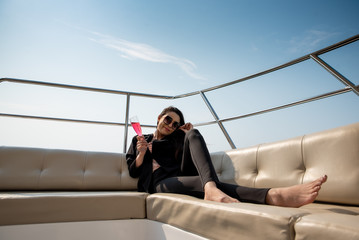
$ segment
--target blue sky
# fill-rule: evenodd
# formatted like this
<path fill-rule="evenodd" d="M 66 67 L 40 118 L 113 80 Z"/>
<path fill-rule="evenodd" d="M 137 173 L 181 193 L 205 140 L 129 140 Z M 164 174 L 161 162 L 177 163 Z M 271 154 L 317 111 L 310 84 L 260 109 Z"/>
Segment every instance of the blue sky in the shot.
<path fill-rule="evenodd" d="M 0 0 L 0 77 L 7 77 L 155 94 L 174 95 L 195 91 L 232 81 L 281 64 L 355 35 L 359 32 L 359 1 L 293 1 L 195 0 L 170 1 L 118 0 L 97 1 L 5 0 Z M 251 112 L 339 89 L 345 87 L 311 60 L 285 70 L 207 94 L 221 119 Z M 225 125 L 238 148 L 265 142 L 278 140 L 355 122 L 359 119 L 358 111 L 353 111 L 359 102 L 359 97 L 351 93 L 292 109 L 231 122 Z M 120 122 L 124 121 L 124 96 L 118 96 L 6 83 L 0 83 L 0 112 L 11 113 Z M 122 151 L 123 136 L 122 129 L 115 127 L 29 120 L 0 117 L 0 145 L 19 145 L 109 151 Z M 189 98 L 173 101 L 137 98 L 131 98 L 131 115 L 137 115 L 144 124 L 155 124 L 159 110 L 168 105 L 176 105 L 182 109 L 187 120 L 196 123 L 214 120 L 199 96 Z M 321 56 L 329 63 L 355 84 L 359 84 L 358 62 L 359 42 Z M 229 148 L 216 125 L 200 128 L 213 151 Z M 153 129 L 144 129 L 149 133 Z"/>

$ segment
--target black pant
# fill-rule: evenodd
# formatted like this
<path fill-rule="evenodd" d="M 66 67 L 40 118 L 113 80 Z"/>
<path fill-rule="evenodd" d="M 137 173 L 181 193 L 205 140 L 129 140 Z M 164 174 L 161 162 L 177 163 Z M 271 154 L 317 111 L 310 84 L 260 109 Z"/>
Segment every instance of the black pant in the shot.
<path fill-rule="evenodd" d="M 214 168 L 205 142 L 198 130 L 193 129 L 185 135 L 183 154 L 181 169 L 181 176 L 164 179 L 157 184 L 155 188 L 155 192 L 166 193 L 177 193 L 184 194 L 200 198 L 204 198 L 204 185 L 210 181 L 214 181 L 219 189 L 231 197 L 235 198 L 242 202 L 248 202 L 265 204 L 265 199 L 269 189 L 263 188 L 252 188 L 220 182 L 217 176 Z"/>

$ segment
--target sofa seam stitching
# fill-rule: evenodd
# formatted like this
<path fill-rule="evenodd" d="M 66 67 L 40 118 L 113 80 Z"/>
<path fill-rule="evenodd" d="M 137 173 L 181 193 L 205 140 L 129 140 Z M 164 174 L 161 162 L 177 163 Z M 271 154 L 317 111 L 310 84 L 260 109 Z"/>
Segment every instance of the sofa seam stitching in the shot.
<path fill-rule="evenodd" d="M 42 173 L 44 169 L 45 162 L 45 158 L 47 154 L 48 151 L 44 151 L 46 152 L 44 153 L 42 159 L 42 163 L 40 171 L 40 173 L 37 180 L 37 184 L 36 188 L 39 189 L 40 181 Z"/>
<path fill-rule="evenodd" d="M 303 184 L 304 178 L 305 175 L 307 170 L 306 167 L 304 159 L 304 144 L 303 146 L 304 139 L 306 135 L 303 135 L 301 141 L 301 152 L 302 162 L 304 170 L 303 174 L 302 175 L 301 184 Z"/>
<path fill-rule="evenodd" d="M 224 159 L 225 155 L 223 154 L 222 153 L 221 162 L 220 168 L 221 172 L 220 171 L 221 176 L 223 176 L 224 164 Z"/>
<path fill-rule="evenodd" d="M 118 170 L 119 168 L 119 177 L 120 181 L 119 185 L 122 187 L 123 169 L 122 169 L 124 162 L 123 157 L 120 157 L 120 161 L 117 161 L 118 166 L 119 164 Z"/>
<path fill-rule="evenodd" d="M 85 158 L 83 170 L 83 175 L 82 184 L 82 188 L 85 189 L 85 174 L 87 163 L 87 158 L 88 152 L 85 153 Z"/>
<path fill-rule="evenodd" d="M 256 187 L 256 184 L 259 172 L 258 165 L 258 155 L 259 149 L 261 145 L 260 143 L 257 147 L 256 154 L 256 166 L 255 164 L 256 170 L 256 175 L 254 181 L 254 187 Z"/>

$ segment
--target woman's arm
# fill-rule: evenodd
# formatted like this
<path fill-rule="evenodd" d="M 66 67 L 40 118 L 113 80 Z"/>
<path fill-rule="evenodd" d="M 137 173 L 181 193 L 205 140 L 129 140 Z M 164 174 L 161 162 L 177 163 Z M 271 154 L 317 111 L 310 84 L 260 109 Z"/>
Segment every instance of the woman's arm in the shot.
<path fill-rule="evenodd" d="M 143 164 L 144 157 L 148 147 L 148 143 L 147 142 L 143 136 L 137 136 L 137 145 L 136 143 L 137 150 L 139 153 L 136 158 L 135 166 L 138 168 L 139 167 Z"/>
<path fill-rule="evenodd" d="M 145 154 L 147 150 L 147 144 L 148 144 L 144 138 L 145 137 L 133 137 L 131 145 L 126 155 L 126 160 L 128 165 L 129 173 L 131 177 L 136 178 L 141 174 L 141 167 L 143 163 Z"/>

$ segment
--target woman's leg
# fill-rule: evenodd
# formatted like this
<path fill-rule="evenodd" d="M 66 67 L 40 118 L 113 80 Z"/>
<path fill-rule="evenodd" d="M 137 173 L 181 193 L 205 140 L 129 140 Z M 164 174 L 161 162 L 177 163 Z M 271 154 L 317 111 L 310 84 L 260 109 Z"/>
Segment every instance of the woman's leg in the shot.
<path fill-rule="evenodd" d="M 217 188 L 219 189 L 230 196 L 240 201 L 241 202 L 245 202 L 261 204 L 266 204 L 266 198 L 267 194 L 270 189 L 268 188 L 255 188 L 247 187 L 220 182 L 217 183 Z"/>
<path fill-rule="evenodd" d="M 215 171 L 213 164 L 211 160 L 210 155 L 205 142 L 202 136 L 197 129 L 192 129 L 186 133 L 184 141 L 183 152 L 181 167 L 181 172 L 183 176 L 197 176 L 199 175 L 202 182 L 202 187 L 209 181 L 218 182 L 218 178 Z"/>
<path fill-rule="evenodd" d="M 198 189 L 204 192 L 204 199 L 221 202 L 235 202 L 242 201 L 246 202 L 265 203 L 265 199 L 268 189 L 260 189 L 250 188 L 234 185 L 219 182 L 205 142 L 198 130 L 193 129 L 186 133 L 184 143 L 183 156 L 181 170 L 183 175 L 188 176 L 199 175 L 201 183 L 201 189 Z"/>
<path fill-rule="evenodd" d="M 299 207 L 314 201 L 317 196 L 322 184 L 328 180 L 326 175 L 309 183 L 296 185 L 290 187 L 267 189 L 251 188 L 228 184 L 219 182 L 218 178 L 215 171 L 207 148 L 204 140 L 200 133 L 196 130 L 192 129 L 185 136 L 184 150 L 182 162 L 182 173 L 185 175 L 199 175 L 201 183 L 201 189 L 199 189 L 199 184 L 197 179 L 196 191 L 204 191 L 204 199 L 209 200 L 223 202 L 237 202 L 239 201 L 268 204 L 270 205 L 292 207 Z"/>
<path fill-rule="evenodd" d="M 199 198 L 205 198 L 205 194 L 204 190 L 202 186 L 202 182 L 199 176 L 182 176 L 180 177 L 173 177 L 165 179 L 159 182 L 155 187 L 155 192 L 160 193 L 175 193 L 188 195 L 193 196 Z M 219 190 L 224 192 L 236 200 L 231 201 L 225 198 L 216 200 L 222 202 L 249 202 L 254 203 L 265 204 L 266 196 L 268 189 L 261 189 L 251 188 L 219 182 L 217 185 Z"/>
<path fill-rule="evenodd" d="M 173 177 L 165 179 L 159 182 L 155 187 L 155 192 L 160 193 L 175 193 L 188 195 L 203 199 L 204 197 L 204 193 L 201 180 L 199 176 L 186 176 L 182 177 Z"/>

